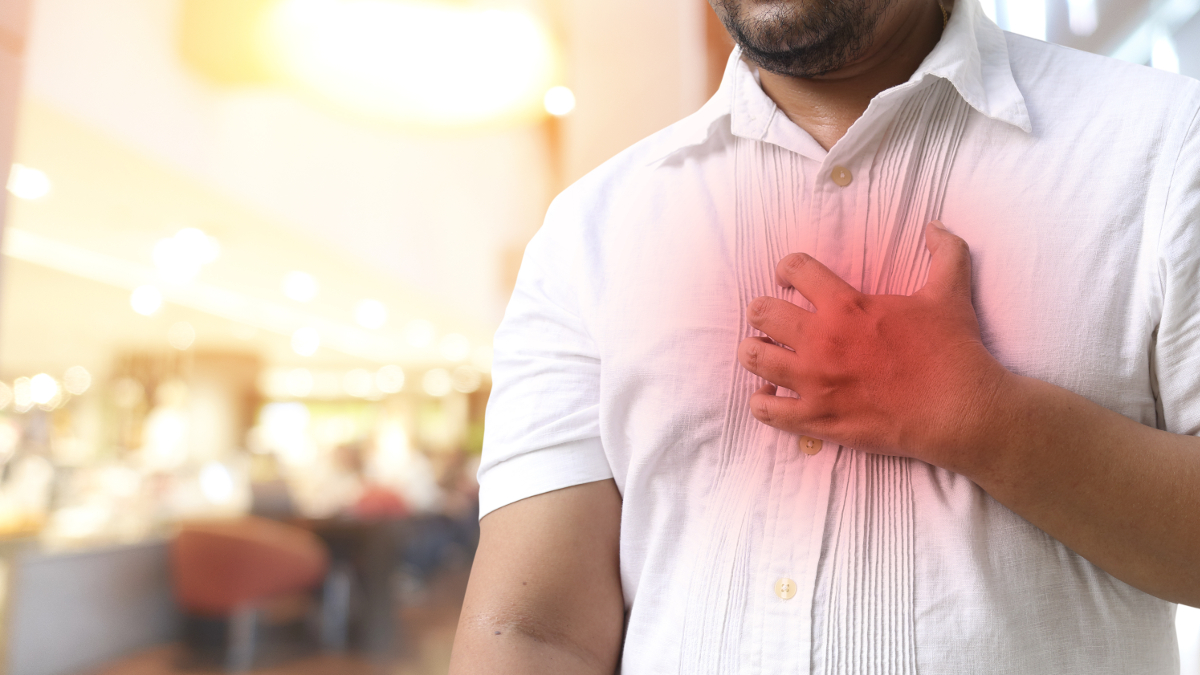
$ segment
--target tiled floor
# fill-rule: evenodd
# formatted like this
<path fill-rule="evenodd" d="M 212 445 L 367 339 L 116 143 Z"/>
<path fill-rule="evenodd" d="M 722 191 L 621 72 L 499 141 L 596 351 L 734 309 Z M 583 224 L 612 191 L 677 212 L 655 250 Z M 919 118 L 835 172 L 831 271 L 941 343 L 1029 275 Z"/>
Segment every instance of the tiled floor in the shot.
<path fill-rule="evenodd" d="M 352 654 L 318 654 L 252 670 L 253 675 L 444 675 L 448 672 L 449 658 L 468 573 L 464 570 L 443 573 L 433 579 L 419 601 L 399 609 L 400 623 L 406 637 L 401 654 L 392 663 L 380 664 Z M 218 675 L 224 671 L 181 666 L 183 649 L 180 645 L 162 645 L 111 663 L 86 675 Z"/>

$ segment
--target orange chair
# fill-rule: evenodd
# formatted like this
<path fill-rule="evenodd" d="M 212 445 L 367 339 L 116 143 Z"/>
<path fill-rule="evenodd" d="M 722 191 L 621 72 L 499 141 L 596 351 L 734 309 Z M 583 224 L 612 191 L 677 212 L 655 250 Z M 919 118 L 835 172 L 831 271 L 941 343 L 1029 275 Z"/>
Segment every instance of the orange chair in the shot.
<path fill-rule="evenodd" d="M 238 672 L 248 669 L 253 661 L 258 610 L 271 601 L 315 588 L 321 584 L 329 565 L 329 557 L 325 545 L 312 533 L 297 527 L 257 517 L 247 517 L 234 520 L 191 522 L 183 525 L 171 545 L 171 562 L 176 600 L 186 613 L 196 616 L 229 618 L 227 663 L 228 670 Z"/>

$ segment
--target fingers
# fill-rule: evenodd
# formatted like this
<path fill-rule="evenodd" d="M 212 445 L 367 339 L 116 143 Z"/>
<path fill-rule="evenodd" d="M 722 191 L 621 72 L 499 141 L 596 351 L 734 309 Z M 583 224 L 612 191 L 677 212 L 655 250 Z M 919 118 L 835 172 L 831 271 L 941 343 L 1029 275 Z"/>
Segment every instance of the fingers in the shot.
<path fill-rule="evenodd" d="M 750 408 L 754 417 L 764 424 L 796 434 L 811 434 L 816 433 L 808 406 L 804 400 L 790 397 L 776 395 L 777 387 L 768 383 L 756 391 L 750 398 Z"/>
<path fill-rule="evenodd" d="M 776 280 L 781 286 L 794 288 L 813 304 L 819 311 L 822 306 L 852 300 L 861 294 L 817 260 L 804 253 L 793 253 L 783 258 L 778 264 L 776 270 Z"/>
<path fill-rule="evenodd" d="M 925 228 L 926 245 L 931 255 L 930 271 L 923 290 L 945 297 L 966 297 L 969 302 L 971 291 L 971 263 L 969 247 L 965 241 L 947 231 L 939 221 L 932 221 Z"/>
<path fill-rule="evenodd" d="M 768 338 L 752 337 L 741 341 L 738 350 L 738 359 L 740 364 L 749 371 L 777 385 L 785 387 L 798 392 L 799 383 L 803 380 L 803 365 L 796 353 L 774 344 Z"/>
<path fill-rule="evenodd" d="M 806 324 L 811 321 L 813 313 L 784 300 L 764 296 L 755 299 L 747 307 L 747 319 L 750 324 L 770 337 L 776 342 L 784 344 L 795 349 L 804 336 Z"/>

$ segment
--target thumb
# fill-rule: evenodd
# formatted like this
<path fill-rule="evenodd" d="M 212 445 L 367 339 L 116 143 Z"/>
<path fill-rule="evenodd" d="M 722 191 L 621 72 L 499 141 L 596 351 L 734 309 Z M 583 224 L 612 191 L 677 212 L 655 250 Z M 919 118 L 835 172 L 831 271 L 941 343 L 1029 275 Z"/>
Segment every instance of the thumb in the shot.
<path fill-rule="evenodd" d="M 927 247 L 931 255 L 930 270 L 923 291 L 944 297 L 965 297 L 970 303 L 971 287 L 971 263 L 969 247 L 963 239 L 950 233 L 939 221 L 931 221 L 926 227 L 925 235 Z"/>

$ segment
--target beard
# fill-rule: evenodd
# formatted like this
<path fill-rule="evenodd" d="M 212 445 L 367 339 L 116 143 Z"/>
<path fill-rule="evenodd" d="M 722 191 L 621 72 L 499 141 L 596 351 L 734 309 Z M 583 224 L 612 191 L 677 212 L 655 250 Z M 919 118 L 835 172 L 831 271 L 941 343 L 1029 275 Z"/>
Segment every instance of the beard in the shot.
<path fill-rule="evenodd" d="M 804 78 L 812 78 L 838 70 L 864 53 L 870 46 L 880 20 L 896 0 L 773 0 L 773 6 L 754 16 L 748 16 L 745 6 L 757 0 L 710 0 L 714 10 L 732 37 L 741 47 L 746 57 L 762 69 L 781 75 Z"/>

